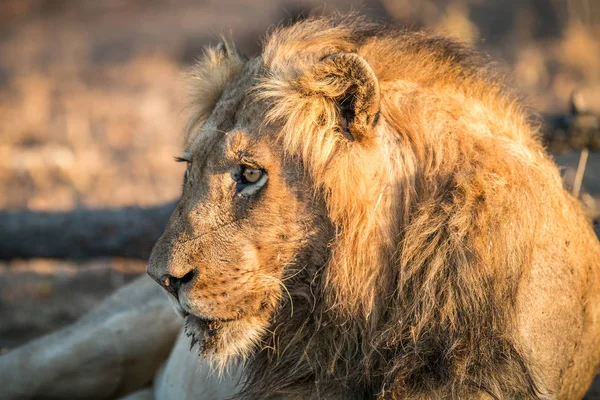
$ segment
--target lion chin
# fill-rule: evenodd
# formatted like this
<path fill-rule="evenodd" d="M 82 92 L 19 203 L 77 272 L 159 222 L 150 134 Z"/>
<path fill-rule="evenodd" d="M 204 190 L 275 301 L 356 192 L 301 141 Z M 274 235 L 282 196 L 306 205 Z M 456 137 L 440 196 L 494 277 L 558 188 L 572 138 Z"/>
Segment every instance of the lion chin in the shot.
<path fill-rule="evenodd" d="M 186 312 L 185 316 L 185 333 L 191 340 L 190 351 L 197 345 L 198 355 L 203 358 L 210 357 L 211 363 L 217 370 L 221 371 L 250 355 L 253 351 L 265 329 L 257 317 L 244 317 L 236 319 L 206 319 Z"/>

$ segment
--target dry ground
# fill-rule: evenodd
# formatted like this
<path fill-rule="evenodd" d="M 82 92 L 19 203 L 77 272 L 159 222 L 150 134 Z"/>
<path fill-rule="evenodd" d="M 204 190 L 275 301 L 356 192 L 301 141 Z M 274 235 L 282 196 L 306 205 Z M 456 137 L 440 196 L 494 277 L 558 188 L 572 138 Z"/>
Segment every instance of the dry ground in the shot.
<path fill-rule="evenodd" d="M 254 54 L 268 26 L 298 17 L 318 7 L 319 12 L 347 11 L 353 9 L 376 18 L 391 20 L 416 28 L 424 27 L 456 36 L 490 53 L 533 107 L 541 112 L 565 111 L 572 89 L 600 84 L 600 3 L 593 0 L 376 0 L 328 1 L 326 5 L 316 0 L 209 0 L 203 1 L 181 0 L 102 0 L 4 0 L 0 5 L 0 208 L 27 208 L 37 210 L 65 210 L 77 207 L 95 207 L 160 204 L 178 196 L 182 167 L 172 161 L 179 150 L 181 129 L 185 121 L 185 86 L 182 72 L 201 52 L 202 46 L 216 42 L 219 33 L 231 34 L 243 52 Z M 144 269 L 143 261 L 101 260 L 91 263 L 72 263 L 36 260 L 0 263 L 0 352 L 71 322 L 120 285 Z M 583 182 L 585 190 L 600 195 L 600 157 L 592 154 Z M 572 182 L 578 153 L 557 156 L 558 163 L 572 168 L 564 170 L 567 186 Z M 600 389 L 588 398 L 600 399 Z"/>

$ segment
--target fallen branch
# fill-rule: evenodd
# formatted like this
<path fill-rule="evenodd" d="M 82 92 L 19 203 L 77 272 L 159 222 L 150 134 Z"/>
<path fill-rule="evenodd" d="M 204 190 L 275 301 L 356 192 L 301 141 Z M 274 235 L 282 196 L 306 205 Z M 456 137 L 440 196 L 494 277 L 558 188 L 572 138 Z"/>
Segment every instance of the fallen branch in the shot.
<path fill-rule="evenodd" d="M 84 259 L 103 257 L 119 257 L 147 259 L 154 244 L 161 234 L 174 208 L 174 202 L 150 208 L 131 207 L 120 209 L 78 209 L 66 212 L 36 212 L 27 210 L 9 211 L 0 211 L 0 260 L 37 258 Z"/>

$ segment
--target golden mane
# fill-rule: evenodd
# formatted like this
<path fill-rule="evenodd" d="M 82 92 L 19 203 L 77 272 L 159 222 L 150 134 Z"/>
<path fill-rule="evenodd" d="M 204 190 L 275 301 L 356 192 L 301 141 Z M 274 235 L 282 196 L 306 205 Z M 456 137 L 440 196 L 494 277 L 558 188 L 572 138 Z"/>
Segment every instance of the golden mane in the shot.
<path fill-rule="evenodd" d="M 408 394 L 413 387 L 411 380 L 428 368 L 441 336 L 452 345 L 448 360 L 466 388 L 486 379 L 483 374 L 469 372 L 492 359 L 503 359 L 494 368 L 503 368 L 502 381 L 486 382 L 488 389 L 499 397 L 509 387 L 521 396 L 533 397 L 537 391 L 532 379 L 523 381 L 523 376 L 530 376 L 518 352 L 506 338 L 504 329 L 511 324 L 518 279 L 531 260 L 531 237 L 546 215 L 540 207 L 517 213 L 534 195 L 548 195 L 562 188 L 559 176 L 546 157 L 524 112 L 507 89 L 491 78 L 483 60 L 466 47 L 443 38 L 374 25 L 352 18 L 343 20 L 315 19 L 274 31 L 267 40 L 262 55 L 266 72 L 255 92 L 257 97 L 271 105 L 264 123 L 281 125 L 280 138 L 287 153 L 301 158 L 317 189 L 324 194 L 330 217 L 338 232 L 321 285 L 328 313 L 347 326 L 345 334 L 338 333 L 326 344 L 336 349 L 325 357 L 313 355 L 313 362 L 327 362 L 333 372 L 337 364 L 346 362 L 344 381 L 387 380 L 370 369 L 386 360 L 375 352 L 387 347 L 392 353 L 400 346 L 424 346 L 416 351 L 422 355 L 421 362 L 392 355 L 393 365 L 386 374 L 396 374 L 395 383 L 405 387 Z M 335 102 L 330 101 L 348 88 L 336 86 L 317 66 L 326 56 L 338 53 L 355 53 L 364 58 L 379 78 L 381 119 L 367 141 L 349 142 L 339 132 L 340 114 Z M 302 350 L 309 364 L 312 352 L 309 345 Z M 281 358 L 270 358 L 269 369 L 274 369 Z M 388 324 L 394 321 L 404 321 L 398 328 Z M 455 393 L 467 395 L 459 386 Z M 364 371 L 351 370 L 360 364 Z"/>
<path fill-rule="evenodd" d="M 260 98 L 272 104 L 265 123 L 283 122 L 281 134 L 285 149 L 291 154 L 300 156 L 318 186 L 326 193 L 331 219 L 341 230 L 333 251 L 332 262 L 335 266 L 327 270 L 334 304 L 354 315 L 360 309 L 363 316 L 369 316 L 376 308 L 375 300 L 383 282 L 396 268 L 386 270 L 392 255 L 399 249 L 393 247 L 402 243 L 403 264 L 419 269 L 424 260 L 415 264 L 407 244 L 421 252 L 421 241 L 397 240 L 403 233 L 396 229 L 407 225 L 423 232 L 435 231 L 442 221 L 423 221 L 424 227 L 415 226 L 415 203 L 422 207 L 422 196 L 433 197 L 431 201 L 437 201 L 434 191 L 446 190 L 450 182 L 418 182 L 425 177 L 439 176 L 449 178 L 457 168 L 465 174 L 481 174 L 484 181 L 492 171 L 464 164 L 473 162 L 472 153 L 481 151 L 474 145 L 507 149 L 510 155 L 535 168 L 535 162 L 547 162 L 539 153 L 541 148 L 521 109 L 503 87 L 487 78 L 486 69 L 471 51 L 445 39 L 379 27 L 352 19 L 336 22 L 325 19 L 315 19 L 273 33 L 266 42 L 263 58 L 268 73 L 256 91 Z M 315 75 L 315 65 L 328 54 L 354 51 L 368 61 L 379 79 L 382 121 L 378 134 L 366 145 L 346 141 L 342 135 L 331 135 L 338 130 L 339 120 L 337 105 L 329 100 L 346 89 L 321 81 Z M 514 161 L 506 159 L 491 161 L 501 164 L 493 168 L 510 167 Z M 422 193 L 410 193 L 426 183 L 433 186 Z"/>
<path fill-rule="evenodd" d="M 543 366 L 531 361 L 534 345 L 525 345 L 519 318 L 530 298 L 523 297 L 523 281 L 530 285 L 532 274 L 561 256 L 561 268 L 581 268 L 581 281 L 592 282 L 592 261 L 599 253 L 597 244 L 587 239 L 591 230 L 576 200 L 564 191 L 558 170 L 539 143 L 537 128 L 514 94 L 491 73 L 486 59 L 460 43 L 423 32 L 413 32 L 351 18 L 315 18 L 274 30 L 265 41 L 262 54 L 252 62 L 250 98 L 245 104 L 266 104 L 266 115 L 260 117 L 265 136 L 280 147 L 285 158 L 302 165 L 335 233 L 323 263 L 286 272 L 281 284 L 286 291 L 269 322 L 270 333 L 260 341 L 261 350 L 247 360 L 247 382 L 242 397 L 263 398 L 275 395 L 300 396 L 327 381 L 327 396 L 334 397 L 354 392 L 357 398 L 385 397 L 387 390 L 393 398 L 477 397 L 534 399 L 559 393 Z M 195 113 L 190 126 L 197 127 L 209 115 L 227 83 L 243 72 L 245 61 L 236 54 L 225 57 L 213 49 L 197 69 Z M 574 252 L 584 253 L 579 264 L 568 258 Z M 584 237 L 576 246 L 569 243 L 573 235 Z M 356 113 L 348 117 L 344 113 L 349 103 Z"/>

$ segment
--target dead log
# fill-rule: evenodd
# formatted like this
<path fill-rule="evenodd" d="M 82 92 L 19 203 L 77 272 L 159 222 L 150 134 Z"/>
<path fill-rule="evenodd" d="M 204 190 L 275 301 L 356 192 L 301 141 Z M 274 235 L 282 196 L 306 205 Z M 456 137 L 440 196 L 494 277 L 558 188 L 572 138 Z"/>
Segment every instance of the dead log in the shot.
<path fill-rule="evenodd" d="M 80 209 L 64 212 L 36 212 L 27 210 L 9 211 L 0 211 L 0 260 L 40 258 L 74 259 L 78 260 L 105 257 L 118 257 L 147 259 L 154 244 L 161 234 L 174 208 L 174 202 L 148 208 L 131 207 L 120 209 Z"/>

